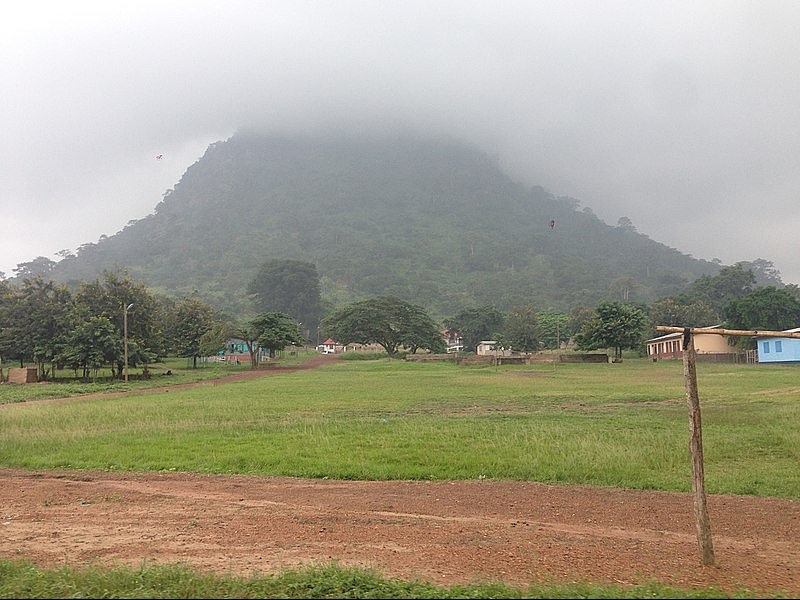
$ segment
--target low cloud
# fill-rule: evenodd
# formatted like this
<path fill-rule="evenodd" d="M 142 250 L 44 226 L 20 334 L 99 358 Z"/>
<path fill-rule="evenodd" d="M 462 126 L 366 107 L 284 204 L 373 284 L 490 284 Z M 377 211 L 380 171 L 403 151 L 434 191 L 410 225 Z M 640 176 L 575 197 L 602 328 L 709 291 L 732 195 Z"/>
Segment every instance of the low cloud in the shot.
<path fill-rule="evenodd" d="M 289 133 L 344 127 L 367 132 L 406 126 L 422 133 L 455 135 L 493 155 L 515 178 L 576 199 L 612 225 L 623 215 L 650 237 L 699 258 L 718 258 L 727 264 L 760 257 L 773 261 L 787 282 L 800 282 L 800 268 L 789 228 L 798 225 L 795 208 L 800 182 L 794 158 L 799 155 L 800 41 L 794 26 L 800 19 L 800 5 L 788 2 L 542 2 L 412 1 L 379 3 L 347 0 L 343 2 L 123 2 L 29 3 L 11 9 L 0 30 L 0 74 L 5 84 L 0 110 L 4 135 L 0 143 L 1 270 L 9 274 L 17 263 L 97 240 L 148 214 L 210 143 L 229 137 L 239 128 L 254 126 Z"/>

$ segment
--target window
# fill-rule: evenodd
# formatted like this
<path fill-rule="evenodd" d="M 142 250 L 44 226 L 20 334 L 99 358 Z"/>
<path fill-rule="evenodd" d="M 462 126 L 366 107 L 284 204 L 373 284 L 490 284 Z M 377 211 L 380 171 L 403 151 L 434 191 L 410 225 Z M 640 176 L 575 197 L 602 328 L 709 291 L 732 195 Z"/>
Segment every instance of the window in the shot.
<path fill-rule="evenodd" d="M 778 353 L 782 352 L 782 341 L 780 340 L 776 340 L 775 343 L 775 352 Z"/>
<path fill-rule="evenodd" d="M 762 345 L 763 353 L 767 354 L 770 353 L 770 348 L 769 343 L 768 341 L 764 341 Z"/>

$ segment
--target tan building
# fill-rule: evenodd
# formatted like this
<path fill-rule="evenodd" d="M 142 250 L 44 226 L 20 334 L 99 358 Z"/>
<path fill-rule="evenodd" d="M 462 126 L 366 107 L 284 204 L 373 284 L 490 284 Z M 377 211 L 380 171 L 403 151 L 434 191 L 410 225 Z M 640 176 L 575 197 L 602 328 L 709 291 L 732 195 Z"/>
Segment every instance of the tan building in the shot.
<path fill-rule="evenodd" d="M 692 337 L 697 356 L 706 355 L 707 359 L 713 357 L 731 357 L 736 355 L 735 348 L 729 345 L 729 336 L 698 333 L 696 329 Z M 654 359 L 682 359 L 683 355 L 682 347 L 683 339 L 683 332 L 669 334 L 646 340 L 647 356 Z M 700 328 L 709 329 L 718 328 L 719 326 Z"/>
<path fill-rule="evenodd" d="M 491 340 L 486 340 L 479 342 L 476 348 L 476 355 L 493 355 L 499 350 L 499 346 L 497 341 Z"/>

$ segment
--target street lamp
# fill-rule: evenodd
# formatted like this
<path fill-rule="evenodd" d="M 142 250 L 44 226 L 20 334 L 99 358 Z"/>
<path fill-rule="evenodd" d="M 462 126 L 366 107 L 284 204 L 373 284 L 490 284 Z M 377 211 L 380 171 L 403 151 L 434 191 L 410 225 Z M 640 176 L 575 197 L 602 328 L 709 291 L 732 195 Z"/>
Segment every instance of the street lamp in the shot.
<path fill-rule="evenodd" d="M 124 380 L 127 384 L 128 380 L 128 337 L 127 318 L 128 310 L 135 305 L 132 303 L 124 306 L 123 317 L 124 339 Z"/>

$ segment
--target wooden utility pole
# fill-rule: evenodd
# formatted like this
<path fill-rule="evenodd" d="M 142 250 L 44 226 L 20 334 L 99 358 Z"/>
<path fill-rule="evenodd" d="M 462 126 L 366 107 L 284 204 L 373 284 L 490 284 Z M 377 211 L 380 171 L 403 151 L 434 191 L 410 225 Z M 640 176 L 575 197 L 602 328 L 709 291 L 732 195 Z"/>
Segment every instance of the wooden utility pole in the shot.
<path fill-rule="evenodd" d="M 800 338 L 800 333 L 768 331 L 734 330 L 715 328 L 687 328 L 663 326 L 657 326 L 656 331 L 672 333 L 683 333 L 683 365 L 687 403 L 689 411 L 690 431 L 690 447 L 692 467 L 692 488 L 697 538 L 703 565 L 713 565 L 715 560 L 705 492 L 701 416 L 697 382 L 695 359 L 695 350 L 692 335 L 696 333 L 746 337 L 779 337 Z"/>
<path fill-rule="evenodd" d="M 704 479 L 704 468 L 701 417 L 696 373 L 695 352 L 691 331 L 688 327 L 684 330 L 683 345 L 683 366 L 685 381 L 686 398 L 689 412 L 690 432 L 690 448 L 692 468 L 692 488 L 697 540 L 703 565 L 713 565 L 715 560 L 710 524 L 707 507 Z"/>

